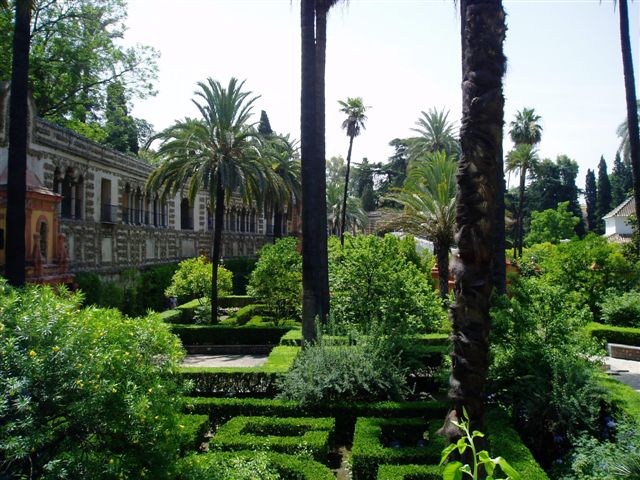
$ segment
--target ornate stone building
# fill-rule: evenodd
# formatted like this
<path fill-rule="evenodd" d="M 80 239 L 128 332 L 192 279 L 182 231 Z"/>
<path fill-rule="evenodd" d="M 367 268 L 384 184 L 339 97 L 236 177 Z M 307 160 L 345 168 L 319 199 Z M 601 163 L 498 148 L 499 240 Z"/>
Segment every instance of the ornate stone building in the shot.
<path fill-rule="evenodd" d="M 212 221 L 206 193 L 201 192 L 192 206 L 181 193 L 165 201 L 156 194 L 147 194 L 144 189 L 145 182 L 153 167 L 145 162 L 114 151 L 87 139 L 74 132 L 48 122 L 35 116 L 31 107 L 28 153 L 28 189 L 50 196 L 50 215 L 44 215 L 32 229 L 41 236 L 36 240 L 44 246 L 38 249 L 39 255 L 33 254 L 36 241 L 31 231 L 27 232 L 28 264 L 41 263 L 45 266 L 67 262 L 71 273 L 90 271 L 106 274 L 116 273 L 127 267 L 139 267 L 177 261 L 200 254 L 207 254 L 211 251 Z M 260 210 L 234 199 L 226 211 L 222 251 L 223 257 L 252 255 L 271 238 L 273 226 Z M 6 187 L 8 147 L 8 85 L 0 82 L 0 268 L 4 266 L 5 198 L 2 194 L 2 183 Z M 286 234 L 292 228 L 291 218 L 284 218 L 282 231 Z"/>

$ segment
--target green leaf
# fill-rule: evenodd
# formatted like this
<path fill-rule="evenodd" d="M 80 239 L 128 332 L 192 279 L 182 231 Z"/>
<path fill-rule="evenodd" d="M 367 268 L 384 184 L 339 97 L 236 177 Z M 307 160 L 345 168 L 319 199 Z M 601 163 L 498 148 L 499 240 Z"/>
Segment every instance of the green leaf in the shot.
<path fill-rule="evenodd" d="M 509 480 L 520 480 L 521 477 L 515 469 L 513 469 L 505 459 L 501 457 L 497 457 L 492 460 L 495 464 L 499 465 L 505 474 L 507 474 Z"/>
<path fill-rule="evenodd" d="M 483 437 L 485 436 L 482 432 L 475 430 L 472 435 L 473 438 L 478 437 Z"/>
<path fill-rule="evenodd" d="M 466 473 L 473 477 L 472 470 L 471 472 L 471 468 L 467 463 L 460 468 L 461 472 Z"/>
<path fill-rule="evenodd" d="M 468 446 L 467 441 L 466 443 L 466 438 L 462 437 L 457 441 L 456 446 L 456 447 L 461 455 L 462 455 Z"/>
<path fill-rule="evenodd" d="M 457 461 L 453 461 L 446 465 L 443 471 L 443 480 L 462 480 L 462 473 L 461 469 L 462 467 L 462 463 Z"/>
<path fill-rule="evenodd" d="M 456 449 L 456 445 L 454 444 L 449 444 L 442 452 L 441 460 L 439 464 L 440 466 L 444 464 L 450 454 Z"/>

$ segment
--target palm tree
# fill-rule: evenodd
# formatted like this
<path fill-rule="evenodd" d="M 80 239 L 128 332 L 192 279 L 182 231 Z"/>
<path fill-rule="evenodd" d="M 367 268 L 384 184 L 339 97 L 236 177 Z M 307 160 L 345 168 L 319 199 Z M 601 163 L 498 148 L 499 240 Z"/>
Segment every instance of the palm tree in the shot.
<path fill-rule="evenodd" d="M 341 229 L 343 202 L 342 189 L 342 182 L 338 183 L 327 183 L 327 220 L 329 233 L 338 236 L 342 230 Z M 364 229 L 368 220 L 367 213 L 363 210 L 361 198 L 349 196 L 347 200 L 345 215 L 345 224 L 344 231 L 350 231 L 355 232 Z"/>
<path fill-rule="evenodd" d="M 365 122 L 367 118 L 365 112 L 369 107 L 365 106 L 361 97 L 349 98 L 345 101 L 339 101 L 341 108 L 341 112 L 348 116 L 342 123 L 342 128 L 346 130 L 347 135 L 349 138 L 349 145 L 347 157 L 347 165 L 345 179 L 343 201 L 342 216 L 340 232 L 340 240 L 342 247 L 344 244 L 345 218 L 347 209 L 347 204 L 350 169 L 350 165 L 353 142 L 354 138 L 360 134 L 361 130 L 365 129 Z"/>
<path fill-rule="evenodd" d="M 524 108 L 517 113 L 514 121 L 510 122 L 510 137 L 516 146 L 523 144 L 535 145 L 540 142 L 543 128 L 540 124 L 541 117 L 535 113 L 535 109 Z"/>
<path fill-rule="evenodd" d="M 455 176 L 458 164 L 443 151 L 432 152 L 412 163 L 409 170 L 407 180 L 402 190 L 386 197 L 404 206 L 404 211 L 391 222 L 401 230 L 417 236 L 425 237 L 433 242 L 438 268 L 440 294 L 443 299 L 448 295 L 449 261 L 449 252 L 454 240 L 454 234 L 456 223 L 456 183 Z"/>
<path fill-rule="evenodd" d="M 234 193 L 239 194 L 245 202 L 260 199 L 270 176 L 270 171 L 262 161 L 255 143 L 256 132 L 248 122 L 252 113 L 252 105 L 258 97 L 250 97 L 251 92 L 242 92 L 243 83 L 232 77 L 226 89 L 217 81 L 209 78 L 206 83 L 198 82 L 200 90 L 195 92 L 196 97 L 193 101 L 203 118 L 178 121 L 155 137 L 162 141 L 157 153 L 163 162 L 151 174 L 147 182 L 147 191 L 161 190 L 164 196 L 173 195 L 186 188 L 189 201 L 193 203 L 198 192 L 204 189 L 209 193 L 209 201 L 214 209 L 214 225 L 212 247 L 213 272 L 211 298 L 212 309 L 211 318 L 213 324 L 217 319 L 217 269 L 220 258 L 220 248 L 225 205 Z"/>
<path fill-rule="evenodd" d="M 489 361 L 490 299 L 492 288 L 491 272 L 493 253 L 496 196 L 498 192 L 496 171 L 502 143 L 504 99 L 502 92 L 502 77 L 505 71 L 506 61 L 503 52 L 503 43 L 505 36 L 505 15 L 501 0 L 463 0 L 460 4 L 462 23 L 462 85 L 463 113 L 460 131 L 461 154 L 458 164 L 457 181 L 458 185 L 457 204 L 457 241 L 458 251 L 453 258 L 455 265 L 455 302 L 450 308 L 453 347 L 449 397 L 454 401 L 454 408 L 449 414 L 441 431 L 454 443 L 460 436 L 460 430 L 456 425 L 462 417 L 464 408 L 468 413 L 472 430 L 481 430 L 484 413 L 483 399 Z"/>
<path fill-rule="evenodd" d="M 626 97 L 627 123 L 630 159 L 632 168 L 637 226 L 640 231 L 640 135 L 639 122 L 637 110 L 638 101 L 636 96 L 633 63 L 629 30 L 628 4 L 627 0 L 619 0 L 619 12 L 620 34 Z M 640 249 L 640 243 L 637 247 Z"/>
<path fill-rule="evenodd" d="M 631 149 L 628 124 L 626 118 L 617 128 L 616 133 L 620 140 L 620 144 L 618 150 L 618 152 L 626 162 L 630 164 Z M 640 99 L 637 102 L 638 118 L 640 122 Z"/>
<path fill-rule="evenodd" d="M 523 225 L 524 207 L 525 185 L 527 171 L 531 170 L 538 162 L 539 158 L 536 150 L 534 146 L 530 144 L 523 143 L 518 145 L 508 155 L 506 168 L 507 172 L 518 171 L 520 175 L 519 196 L 519 200 L 518 213 L 516 223 L 516 238 L 514 244 L 514 256 L 518 255 L 522 256 L 523 241 Z"/>
<path fill-rule="evenodd" d="M 6 250 L 5 275 L 11 285 L 22 286 L 25 282 L 25 263 L 26 249 L 25 238 L 26 216 L 26 192 L 28 105 L 28 85 L 31 13 L 33 6 L 33 0 L 17 0 L 15 6 L 15 25 L 13 37 L 13 47 L 11 89 L 9 112 L 10 117 L 8 163 L 6 229 Z M 8 8 L 8 1 L 0 0 L 0 8 Z"/>
<path fill-rule="evenodd" d="M 274 242 L 282 236 L 282 220 L 285 208 L 290 211 L 294 204 L 298 204 L 301 199 L 300 166 L 300 161 L 297 155 L 297 150 L 289 136 L 276 136 L 266 138 L 261 148 L 261 153 L 264 160 L 274 172 L 273 180 L 266 193 L 265 202 L 274 213 Z"/>
<path fill-rule="evenodd" d="M 440 111 L 434 108 L 427 112 L 421 111 L 421 117 L 415 122 L 418 128 L 411 128 L 420 135 L 412 139 L 411 154 L 413 158 L 419 157 L 429 152 L 444 150 L 448 156 L 457 155 L 459 151 L 459 147 L 455 125 L 448 120 L 449 111 L 442 110 Z"/>

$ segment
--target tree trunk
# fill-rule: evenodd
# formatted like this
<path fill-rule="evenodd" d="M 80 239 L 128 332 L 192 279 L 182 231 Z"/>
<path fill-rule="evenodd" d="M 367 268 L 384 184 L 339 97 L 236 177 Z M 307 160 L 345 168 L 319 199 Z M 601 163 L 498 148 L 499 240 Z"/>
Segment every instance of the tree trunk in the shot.
<path fill-rule="evenodd" d="M 324 322 L 326 317 L 325 302 L 323 296 L 325 292 L 324 277 L 326 273 L 326 203 L 323 178 L 325 178 L 324 159 L 319 155 L 318 146 L 319 142 L 317 128 L 316 51 L 314 34 L 315 4 L 314 0 L 301 0 L 301 159 L 302 199 L 302 226 L 303 292 L 302 330 L 304 342 L 307 343 L 314 340 L 316 335 L 315 319 Z"/>
<path fill-rule="evenodd" d="M 346 170 L 344 191 L 342 207 L 341 213 L 340 234 L 340 240 L 341 246 L 344 246 L 344 235 L 346 223 L 346 214 L 348 194 L 348 188 L 350 173 L 350 165 L 352 150 L 354 136 L 352 134 L 350 137 L 349 147 L 347 157 L 347 163 Z"/>
<path fill-rule="evenodd" d="M 449 267 L 449 245 L 438 242 L 438 244 L 434 245 L 436 256 L 438 271 L 440 296 L 444 301 L 448 296 Z"/>
<path fill-rule="evenodd" d="M 625 85 L 628 130 L 630 146 L 630 157 L 632 168 L 636 215 L 636 219 L 638 231 L 640 231 L 640 136 L 637 112 L 637 102 L 629 29 L 628 7 L 627 0 L 619 0 L 620 35 Z M 636 246 L 640 252 L 640 243 Z M 640 242 L 640 235 L 637 240 Z"/>
<path fill-rule="evenodd" d="M 494 253 L 493 274 L 492 275 L 494 287 L 498 294 L 503 295 L 507 294 L 506 285 L 506 261 L 505 218 L 505 203 L 504 199 L 506 187 L 505 183 L 503 153 L 501 147 L 497 157 L 496 171 L 497 175 L 496 214 Z"/>
<path fill-rule="evenodd" d="M 13 39 L 13 50 L 9 122 L 9 138 L 7 194 L 6 231 L 6 248 L 5 275 L 11 285 L 22 286 L 25 282 L 26 236 L 26 184 L 28 129 L 28 82 L 30 39 L 30 2 L 25 0 L 17 0 L 15 10 L 15 27 Z"/>
<path fill-rule="evenodd" d="M 462 14 L 464 25 L 462 57 L 463 67 L 463 113 L 460 130 L 461 152 L 457 176 L 458 189 L 457 200 L 457 254 L 453 257 L 455 276 L 455 302 L 450 309 L 453 348 L 449 395 L 454 404 L 441 431 L 453 443 L 460 437 L 461 432 L 452 422 L 461 420 L 465 408 L 470 418 L 471 429 L 481 429 L 484 412 L 483 398 L 489 361 L 490 297 L 492 289 L 491 270 L 493 261 L 496 196 L 498 192 L 496 165 L 502 142 L 504 98 L 502 92 L 502 81 L 506 60 L 503 54 L 503 43 L 505 35 L 505 16 L 501 0 L 466 0 Z"/>
<path fill-rule="evenodd" d="M 523 247 L 523 228 L 524 206 L 525 190 L 526 172 L 526 168 L 523 166 L 521 166 L 521 171 L 519 191 L 519 206 L 518 210 L 517 233 L 517 237 L 518 257 L 522 257 Z"/>
<path fill-rule="evenodd" d="M 315 78 L 317 133 L 318 158 L 322 163 L 322 173 L 318 172 L 316 181 L 320 183 L 319 187 L 322 191 L 322 218 L 319 219 L 323 228 L 320 239 L 321 245 L 321 256 L 320 260 L 321 268 L 322 309 L 323 313 L 320 317 L 321 324 L 326 324 L 330 307 L 329 296 L 329 287 L 327 245 L 328 228 L 326 214 L 326 178 L 325 167 L 326 161 L 325 134 L 326 130 L 325 113 L 325 78 L 326 56 L 326 32 L 328 7 L 325 2 L 315 2 L 315 51 L 316 55 L 315 62 Z"/>
<path fill-rule="evenodd" d="M 218 173 L 214 214 L 214 225 L 212 251 L 212 273 L 211 304 L 212 309 L 211 318 L 211 324 L 217 323 L 218 299 L 217 277 L 218 277 L 217 271 L 220 259 L 221 242 L 224 219 L 224 193 L 220 176 Z"/>

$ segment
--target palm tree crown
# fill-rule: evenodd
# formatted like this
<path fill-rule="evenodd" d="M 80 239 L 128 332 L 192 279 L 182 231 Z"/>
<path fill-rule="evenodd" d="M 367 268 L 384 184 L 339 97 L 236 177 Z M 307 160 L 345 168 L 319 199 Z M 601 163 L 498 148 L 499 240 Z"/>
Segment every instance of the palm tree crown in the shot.
<path fill-rule="evenodd" d="M 534 145 L 540 142 L 543 128 L 540 124 L 541 117 L 535 113 L 535 109 L 524 108 L 516 114 L 515 120 L 510 123 L 510 136 L 515 145 L 526 144 Z"/>
<path fill-rule="evenodd" d="M 448 117 L 450 111 L 440 110 L 433 108 L 426 112 L 421 110 L 421 116 L 415 123 L 417 127 L 411 129 L 420 135 L 412 139 L 411 156 L 415 158 L 429 152 L 433 152 L 443 150 L 449 155 L 457 154 L 459 150 L 459 144 L 457 138 L 458 133 L 454 123 L 449 122 Z"/>
<path fill-rule="evenodd" d="M 359 136 L 360 132 L 365 129 L 365 122 L 368 117 L 364 114 L 369 107 L 365 106 L 361 97 L 354 98 L 349 98 L 345 101 L 339 100 L 338 102 L 341 107 L 340 111 L 348 116 L 342 123 L 342 128 L 345 129 L 348 137 L 354 137 Z"/>

